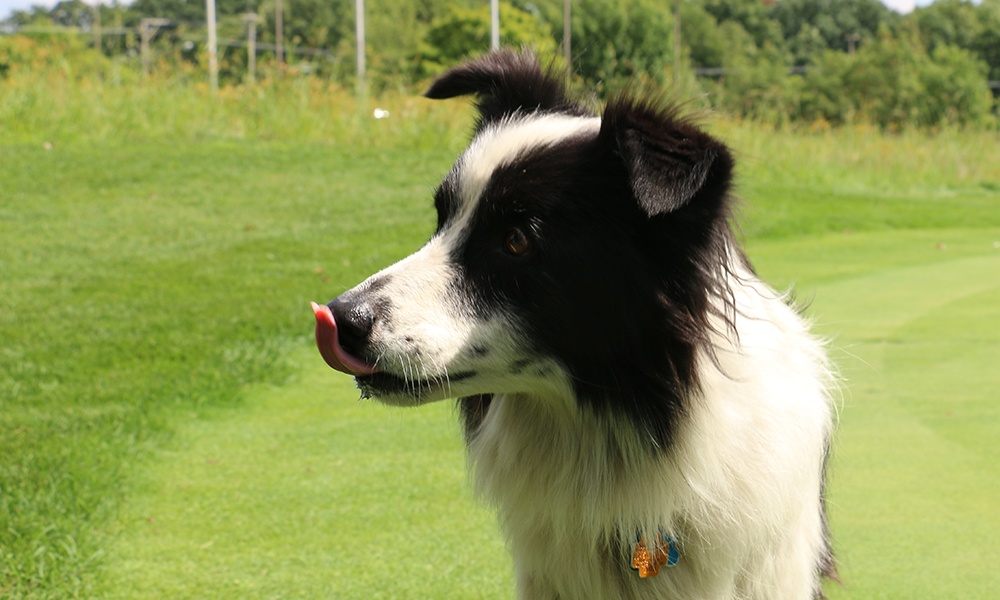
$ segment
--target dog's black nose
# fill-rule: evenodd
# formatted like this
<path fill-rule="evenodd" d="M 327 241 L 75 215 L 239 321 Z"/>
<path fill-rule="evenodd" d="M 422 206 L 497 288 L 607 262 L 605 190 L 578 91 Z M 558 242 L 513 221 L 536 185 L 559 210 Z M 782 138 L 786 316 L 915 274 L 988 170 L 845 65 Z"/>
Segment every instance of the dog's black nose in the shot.
<path fill-rule="evenodd" d="M 341 347 L 353 356 L 361 357 L 365 356 L 365 350 L 376 318 L 375 311 L 368 302 L 358 301 L 345 294 L 331 301 L 328 305 L 336 320 Z"/>

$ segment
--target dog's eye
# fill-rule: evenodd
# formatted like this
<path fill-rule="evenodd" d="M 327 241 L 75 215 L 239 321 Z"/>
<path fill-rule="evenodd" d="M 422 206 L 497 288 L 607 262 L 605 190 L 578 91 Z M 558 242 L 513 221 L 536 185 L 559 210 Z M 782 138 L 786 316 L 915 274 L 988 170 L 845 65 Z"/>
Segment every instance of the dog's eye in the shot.
<path fill-rule="evenodd" d="M 506 234 L 504 245 L 506 252 L 513 256 L 522 256 L 529 250 L 530 246 L 529 240 L 525 233 L 520 228 L 513 228 Z"/>

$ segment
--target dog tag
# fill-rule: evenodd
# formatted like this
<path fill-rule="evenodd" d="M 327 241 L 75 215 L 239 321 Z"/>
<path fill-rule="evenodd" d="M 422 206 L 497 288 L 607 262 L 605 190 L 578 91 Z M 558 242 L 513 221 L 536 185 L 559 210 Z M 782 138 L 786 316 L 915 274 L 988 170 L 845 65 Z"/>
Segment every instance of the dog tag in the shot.
<path fill-rule="evenodd" d="M 638 571 L 641 578 L 653 577 L 657 575 L 663 566 L 672 567 L 678 563 L 680 557 L 676 541 L 666 534 L 662 534 L 660 543 L 651 550 L 642 538 L 634 544 L 632 560 L 632 569 Z"/>

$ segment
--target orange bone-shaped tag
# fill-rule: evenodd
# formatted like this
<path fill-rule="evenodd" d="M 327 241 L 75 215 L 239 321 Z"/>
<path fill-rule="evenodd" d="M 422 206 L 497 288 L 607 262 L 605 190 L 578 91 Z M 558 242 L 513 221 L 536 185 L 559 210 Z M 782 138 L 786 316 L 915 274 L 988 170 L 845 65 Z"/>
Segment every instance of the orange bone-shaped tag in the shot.
<path fill-rule="evenodd" d="M 656 576 L 663 566 L 674 566 L 678 561 L 679 557 L 673 540 L 664 534 L 662 542 L 651 551 L 642 538 L 633 547 L 632 568 L 638 571 L 641 578 Z"/>
<path fill-rule="evenodd" d="M 659 573 L 659 569 L 666 563 L 666 555 L 659 551 L 650 552 L 648 548 L 642 540 L 634 546 L 632 561 L 632 568 L 638 570 L 640 577 L 645 578 L 655 576 Z"/>

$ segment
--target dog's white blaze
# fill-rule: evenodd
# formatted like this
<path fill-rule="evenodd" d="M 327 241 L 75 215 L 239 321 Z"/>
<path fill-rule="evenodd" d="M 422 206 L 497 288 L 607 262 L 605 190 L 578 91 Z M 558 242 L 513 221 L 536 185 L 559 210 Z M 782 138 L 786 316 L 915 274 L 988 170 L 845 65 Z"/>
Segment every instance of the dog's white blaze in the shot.
<path fill-rule="evenodd" d="M 537 363 L 518 377 L 513 377 L 508 369 L 512 362 L 526 358 L 516 335 L 517 324 L 507 316 L 497 315 L 486 321 L 475 318 L 457 295 L 453 285 L 457 276 L 450 257 L 454 250 L 464 242 L 476 207 L 493 173 L 528 150 L 555 145 L 571 137 L 596 135 L 600 126 L 600 118 L 560 115 L 531 115 L 516 117 L 486 128 L 460 157 L 453 171 L 458 183 L 459 208 L 445 227 L 416 253 L 372 276 L 369 281 L 382 280 L 385 287 L 379 294 L 393 300 L 391 318 L 376 324 L 371 337 L 380 349 L 379 366 L 392 373 L 414 379 L 439 381 L 443 389 L 426 392 L 421 400 L 434 400 L 482 390 L 518 392 L 566 388 L 565 375 L 557 365 Z M 448 376 L 463 371 L 475 371 L 475 380 L 451 383 Z M 471 349 L 475 345 L 489 351 L 482 357 L 476 357 Z"/>
<path fill-rule="evenodd" d="M 443 370 L 467 344 L 474 324 L 471 319 L 463 318 L 461 309 L 452 297 L 451 284 L 455 275 L 448 259 L 448 245 L 439 237 L 435 237 L 414 254 L 389 267 L 372 277 L 386 282 L 384 296 L 394 300 L 390 319 L 378 324 L 372 334 L 386 353 L 383 359 L 397 364 L 379 365 L 391 369 L 400 364 L 400 357 L 412 356 L 432 362 L 422 364 L 423 371 L 443 376 Z"/>
<path fill-rule="evenodd" d="M 499 168 L 509 164 L 521 154 L 535 148 L 552 146 L 568 138 L 597 134 L 600 128 L 600 119 L 596 117 L 579 117 L 563 115 L 518 116 L 487 127 L 477 136 L 456 163 L 455 172 L 458 176 L 461 205 L 455 222 L 462 223 L 469 219 L 493 173 Z"/>
<path fill-rule="evenodd" d="M 434 237 L 416 253 L 375 274 L 359 287 L 363 289 L 376 281 L 382 282 L 379 295 L 392 301 L 389 317 L 377 322 L 372 332 L 372 342 L 378 349 L 378 366 L 387 372 L 410 379 L 421 392 L 421 396 L 381 397 L 384 402 L 410 404 L 437 400 L 487 391 L 521 392 L 567 388 L 564 372 L 554 361 L 526 355 L 517 323 L 511 316 L 500 313 L 486 319 L 473 315 L 469 306 L 454 285 L 458 277 L 450 258 L 455 244 L 463 242 L 463 232 L 451 225 Z M 519 376 L 512 376 L 510 365 L 519 360 L 531 360 L 532 369 L 525 368 Z M 450 376 L 464 374 L 460 381 L 452 382 Z"/>

